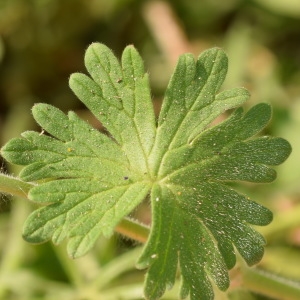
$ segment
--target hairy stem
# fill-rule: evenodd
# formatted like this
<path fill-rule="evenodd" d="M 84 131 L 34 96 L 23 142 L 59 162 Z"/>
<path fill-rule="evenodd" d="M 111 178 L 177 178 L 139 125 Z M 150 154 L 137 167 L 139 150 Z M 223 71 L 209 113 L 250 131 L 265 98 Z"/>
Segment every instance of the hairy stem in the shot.
<path fill-rule="evenodd" d="M 256 268 L 242 267 L 242 285 L 251 291 L 270 297 L 278 299 L 287 300 L 295 300 L 300 299 L 300 283 L 283 277 L 267 271 Z"/>
<path fill-rule="evenodd" d="M 29 191 L 34 185 L 35 184 L 25 182 L 15 177 L 1 173 L 0 174 L 0 193 L 8 194 L 11 195 L 19 197 L 26 198 Z"/>
<path fill-rule="evenodd" d="M 138 222 L 128 218 L 125 218 L 116 226 L 115 231 L 130 238 L 134 240 L 142 243 L 146 243 L 149 234 L 150 228 Z"/>

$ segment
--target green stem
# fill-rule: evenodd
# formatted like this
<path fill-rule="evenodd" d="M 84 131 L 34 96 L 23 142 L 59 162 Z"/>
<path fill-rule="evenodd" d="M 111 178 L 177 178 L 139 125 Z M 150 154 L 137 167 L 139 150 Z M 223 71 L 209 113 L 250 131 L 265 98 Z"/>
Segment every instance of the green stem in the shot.
<path fill-rule="evenodd" d="M 127 271 L 132 270 L 137 259 L 141 252 L 141 247 L 137 247 L 115 258 L 110 262 L 102 268 L 98 275 L 89 285 L 89 289 L 100 289 L 106 286 L 115 279 L 123 273 Z"/>
<path fill-rule="evenodd" d="M 241 268 L 242 285 L 249 290 L 269 297 L 278 299 L 287 300 L 296 300 L 300 299 L 300 283 L 293 280 L 288 279 L 270 272 L 266 271 L 256 268 L 250 268 L 245 266 Z"/>
<path fill-rule="evenodd" d="M 29 191 L 34 185 L 35 184 L 25 182 L 15 177 L 1 173 L 0 174 L 0 193 L 8 194 L 13 195 L 18 197 L 27 198 L 27 195 Z"/>
<path fill-rule="evenodd" d="M 30 210 L 27 202 L 23 201 L 19 199 L 15 199 L 12 204 L 10 215 L 10 219 L 9 224 L 14 224 L 7 230 L 9 230 L 6 234 L 5 244 L 3 245 L 1 261 L 0 262 L 0 299 L 5 299 L 8 287 L 5 284 L 5 279 L 15 272 L 21 264 L 25 260 L 24 249 L 25 243 L 21 236 L 21 232 L 24 221 Z"/>
<path fill-rule="evenodd" d="M 138 222 L 128 218 L 125 218 L 120 221 L 120 223 L 116 226 L 115 231 L 130 238 L 134 240 L 142 243 L 146 243 L 147 240 L 149 235 L 150 230 L 149 227 Z"/>
<path fill-rule="evenodd" d="M 78 288 L 84 286 L 85 282 L 82 272 L 81 273 L 79 269 L 76 262 L 69 257 L 65 249 L 66 248 L 61 245 L 53 245 L 53 249 L 56 255 L 59 260 L 62 267 L 70 281 L 72 285 Z"/>

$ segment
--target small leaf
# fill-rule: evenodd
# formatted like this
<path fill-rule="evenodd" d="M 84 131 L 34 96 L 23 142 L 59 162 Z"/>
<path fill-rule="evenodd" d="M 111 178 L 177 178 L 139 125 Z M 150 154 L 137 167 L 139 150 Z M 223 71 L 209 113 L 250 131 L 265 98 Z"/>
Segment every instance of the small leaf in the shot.
<path fill-rule="evenodd" d="M 67 250 L 70 256 L 79 257 L 91 249 L 100 234 L 110 237 L 116 225 L 150 193 L 152 209 L 152 224 L 149 238 L 137 263 L 138 268 L 148 268 L 145 285 L 145 298 L 152 300 L 158 299 L 174 284 L 179 264 L 182 281 L 180 298 L 184 300 L 189 294 L 191 300 L 213 299 L 212 281 L 220 290 L 226 290 L 229 285 L 228 270 L 236 264 L 235 248 L 250 266 L 256 263 L 263 257 L 265 240 L 251 225 L 265 226 L 272 221 L 272 212 L 234 190 L 228 183 L 232 181 L 271 182 L 276 178 L 276 172 L 271 166 L 279 165 L 290 155 L 291 148 L 288 142 L 280 138 L 256 135 L 266 127 L 271 118 L 271 107 L 267 104 L 258 104 L 244 114 L 242 107 L 237 109 L 224 121 L 210 128 L 212 121 L 227 110 L 238 107 L 249 98 L 248 90 L 239 88 L 218 92 L 226 76 L 228 62 L 226 54 L 220 49 L 215 48 L 204 52 L 195 61 L 192 55 L 186 54 L 181 56 L 167 89 L 160 114 L 156 123 L 150 95 L 148 76 L 144 72 L 142 59 L 132 45 L 125 49 L 120 63 L 110 50 L 105 45 L 94 43 L 87 49 L 85 63 L 91 77 L 77 73 L 70 77 L 70 87 L 79 98 L 103 124 L 109 132 L 111 137 L 99 132 L 70 112 L 66 115 L 58 109 L 46 104 L 38 104 L 33 107 L 33 117 L 48 135 L 30 131 L 24 132 L 21 138 L 12 139 L 1 149 L 1 153 L 8 161 L 25 166 L 19 175 L 23 180 L 40 182 L 29 191 L 29 198 L 43 206 L 32 213 L 24 224 L 24 238 L 31 243 L 40 243 L 50 240 L 57 244 L 68 238 Z"/>

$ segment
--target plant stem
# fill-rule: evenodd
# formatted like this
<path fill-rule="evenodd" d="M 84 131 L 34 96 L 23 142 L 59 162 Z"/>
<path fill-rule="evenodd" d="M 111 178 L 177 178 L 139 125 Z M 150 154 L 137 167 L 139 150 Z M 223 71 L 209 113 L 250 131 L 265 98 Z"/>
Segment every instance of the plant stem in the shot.
<path fill-rule="evenodd" d="M 283 300 L 296 300 L 300 299 L 300 283 L 290 279 L 288 279 L 270 272 L 256 268 L 250 268 L 245 266 L 241 268 L 242 286 L 254 292 L 270 297 Z"/>
<path fill-rule="evenodd" d="M 115 231 L 132 239 L 136 241 L 138 241 L 142 243 L 146 243 L 150 231 L 149 227 L 146 226 L 138 222 L 128 218 L 123 218 L 120 223 L 116 226 Z"/>
<path fill-rule="evenodd" d="M 2 255 L 0 263 L 0 299 L 5 299 L 8 287 L 4 283 L 6 278 L 8 277 L 19 268 L 20 264 L 25 260 L 24 249 L 25 243 L 22 238 L 20 233 L 22 229 L 23 223 L 30 210 L 27 202 L 23 201 L 19 199 L 14 199 L 11 209 L 10 218 L 9 224 L 13 224 L 9 228 L 6 234 L 6 241 L 4 246 L 2 250 Z"/>
<path fill-rule="evenodd" d="M 67 253 L 64 246 L 63 248 L 63 245 L 53 245 L 53 249 L 62 267 L 69 279 L 72 285 L 78 288 L 79 288 L 85 284 L 84 280 L 83 275 L 80 271 L 75 261 L 71 259 L 70 258 L 67 254 Z"/>
<path fill-rule="evenodd" d="M 8 194 L 24 198 L 27 198 L 27 195 L 29 191 L 34 185 L 35 184 L 25 182 L 15 177 L 1 173 L 0 174 L 0 193 Z"/>
<path fill-rule="evenodd" d="M 134 265 L 137 259 L 141 252 L 141 247 L 137 247 L 115 258 L 110 262 L 102 268 L 97 277 L 93 279 L 91 283 L 89 284 L 89 288 L 99 289 L 103 288 L 123 273 L 130 270 L 134 269 Z"/>

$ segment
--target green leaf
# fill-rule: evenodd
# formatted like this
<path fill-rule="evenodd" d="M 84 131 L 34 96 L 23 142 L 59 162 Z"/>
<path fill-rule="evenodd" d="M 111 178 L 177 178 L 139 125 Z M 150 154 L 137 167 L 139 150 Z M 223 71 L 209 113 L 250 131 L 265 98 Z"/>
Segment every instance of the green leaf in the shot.
<path fill-rule="evenodd" d="M 149 168 L 147 158 L 153 146 L 156 131 L 155 124 L 155 118 L 152 106 L 149 87 L 148 76 L 144 73 L 144 69 L 142 61 L 136 50 L 131 45 L 124 50 L 122 58 L 122 67 L 111 51 L 105 46 L 101 44 L 94 44 L 88 48 L 85 58 L 85 63 L 88 70 L 92 77 L 92 79 L 82 74 L 73 74 L 70 79 L 70 87 L 78 97 L 102 123 L 121 147 L 130 164 L 137 166 L 141 173 L 149 173 Z"/>
<path fill-rule="evenodd" d="M 91 77 L 81 74 L 73 74 L 70 79 L 70 87 L 78 97 L 103 124 L 111 136 L 99 132 L 70 112 L 66 115 L 58 109 L 46 104 L 39 104 L 33 107 L 33 116 L 47 134 L 29 131 L 22 134 L 22 138 L 13 139 L 1 149 L 1 153 L 8 161 L 25 166 L 20 174 L 22 180 L 39 182 L 29 192 L 30 199 L 43 205 L 29 216 L 24 226 L 24 237 L 28 242 L 38 243 L 50 240 L 58 244 L 68 238 L 68 252 L 73 257 L 81 256 L 91 249 L 100 234 L 110 236 L 118 223 L 126 216 L 149 194 L 152 208 L 152 224 L 149 238 L 137 263 L 138 268 L 148 268 L 145 286 L 145 297 L 152 300 L 161 298 L 167 288 L 171 288 L 176 280 L 177 268 L 179 263 L 182 281 L 180 297 L 185 298 L 189 295 L 192 300 L 213 298 L 212 280 L 220 290 L 226 290 L 229 285 L 228 269 L 232 268 L 236 263 L 235 248 L 250 266 L 256 263 L 262 258 L 265 239 L 250 225 L 267 225 L 272 219 L 272 212 L 234 190 L 227 183 L 233 181 L 272 182 L 277 174 L 271 167 L 281 163 L 290 155 L 291 147 L 284 139 L 258 135 L 270 121 L 272 108 L 267 104 L 258 104 L 245 113 L 241 108 L 236 109 L 228 119 L 214 126 L 210 126 L 212 121 L 227 110 L 238 107 L 248 99 L 249 93 L 244 88 L 236 88 L 218 93 L 226 75 L 228 62 L 225 52 L 216 48 L 203 52 L 196 61 L 190 53 L 181 56 L 166 92 L 159 117 L 156 123 L 150 95 L 148 76 L 144 72 L 142 60 L 136 50 L 131 45 L 124 50 L 120 64 L 109 48 L 101 44 L 92 44 L 86 52 L 85 63 Z"/>

